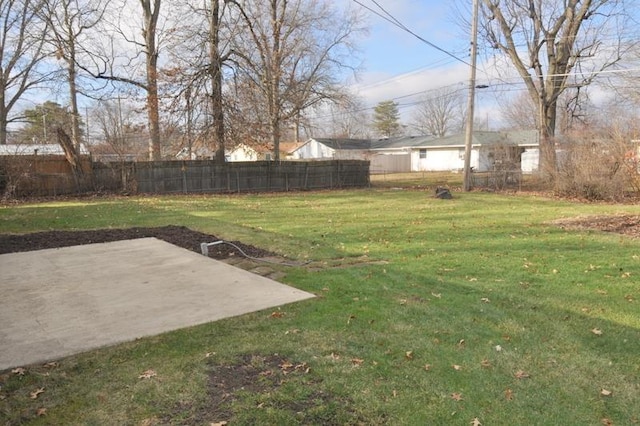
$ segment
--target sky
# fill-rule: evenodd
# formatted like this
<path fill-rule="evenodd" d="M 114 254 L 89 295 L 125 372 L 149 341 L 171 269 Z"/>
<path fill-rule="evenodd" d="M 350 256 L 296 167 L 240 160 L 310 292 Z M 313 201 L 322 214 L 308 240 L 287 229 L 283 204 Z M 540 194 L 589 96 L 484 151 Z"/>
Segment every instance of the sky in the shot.
<path fill-rule="evenodd" d="M 453 1 L 433 0 L 358 0 L 358 2 L 384 15 L 385 13 L 376 3 L 410 30 L 429 42 L 459 58 L 458 60 L 428 44 L 380 17 L 351 0 L 352 6 L 361 8 L 367 17 L 369 26 L 369 34 L 361 39 L 360 44 L 363 63 L 357 82 L 351 88 L 364 100 L 365 106 L 371 107 L 381 101 L 392 99 L 399 104 L 403 119 L 408 120 L 412 103 L 422 96 L 427 96 L 430 90 L 448 86 L 458 87 L 462 90 L 467 90 L 470 73 L 470 34 L 456 16 Z M 478 78 L 484 77 L 479 73 Z"/>
<path fill-rule="evenodd" d="M 368 20 L 369 34 L 360 41 L 363 64 L 357 83 L 351 87 L 364 101 L 365 106 L 372 109 L 379 101 L 394 100 L 400 105 L 401 120 L 406 124 L 411 120 L 412 106 L 422 97 L 428 97 L 431 90 L 447 86 L 458 88 L 467 96 L 470 76 L 470 43 L 471 0 L 340 0 L 363 10 Z M 476 84 L 489 86 L 484 89 L 476 90 L 475 114 L 476 122 L 483 123 L 483 129 L 498 130 L 503 124 L 499 106 L 518 93 L 525 93 L 524 83 L 507 60 L 500 63 L 499 55 L 491 57 L 482 51 L 483 42 L 479 39 L 478 44 L 480 51 L 478 57 Z M 424 39 L 460 59 L 455 59 L 369 11 L 365 6 L 387 17 L 391 16 Z M 591 101 L 598 103 L 610 98 L 612 92 L 594 83 L 589 90 Z M 630 38 L 640 37 L 636 24 L 624 33 Z M 639 21 L 640 13 L 633 13 L 634 7 L 627 11 Z M 604 35 L 603 41 L 613 40 L 618 35 L 612 35 L 609 39 Z"/>

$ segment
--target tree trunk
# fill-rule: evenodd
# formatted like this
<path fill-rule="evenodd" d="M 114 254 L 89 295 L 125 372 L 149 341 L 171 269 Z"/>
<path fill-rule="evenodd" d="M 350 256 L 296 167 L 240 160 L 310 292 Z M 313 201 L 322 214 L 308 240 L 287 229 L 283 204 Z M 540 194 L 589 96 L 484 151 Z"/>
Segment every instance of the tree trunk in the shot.
<path fill-rule="evenodd" d="M 68 78 L 70 99 L 71 115 L 71 139 L 75 149 L 80 153 L 80 142 L 81 144 L 80 135 L 79 114 L 77 98 L 77 91 L 76 78 L 77 76 L 75 64 L 75 45 L 72 39 L 69 41 L 70 57 L 68 61 Z"/>
<path fill-rule="evenodd" d="M 156 58 L 151 61 L 148 61 L 147 68 L 148 91 L 147 96 L 148 123 L 149 127 L 149 159 L 155 161 L 161 160 L 161 153 L 159 115 L 158 90 L 157 83 L 157 71 Z"/>
<path fill-rule="evenodd" d="M 274 157 L 273 156 L 274 161 L 280 161 L 280 152 L 279 148 L 281 136 L 280 122 L 278 118 L 272 118 L 270 126 L 270 130 L 272 138 L 273 149 Z"/>
<path fill-rule="evenodd" d="M 7 118 L 8 112 L 5 106 L 5 100 L 4 91 L 0 89 L 0 145 L 7 145 Z"/>
<path fill-rule="evenodd" d="M 161 159 L 159 104 L 158 99 L 157 65 L 158 55 L 156 44 L 156 28 L 160 8 L 161 0 L 153 0 L 153 10 L 151 6 L 151 0 L 141 0 L 141 4 L 143 8 L 144 20 L 143 34 L 145 39 L 146 54 L 147 102 L 148 121 L 149 131 L 149 159 L 153 161 L 157 161 Z"/>
<path fill-rule="evenodd" d="M 215 161 L 219 164 L 225 164 L 225 137 L 224 114 L 222 98 L 222 60 L 219 49 L 219 32 L 220 28 L 219 9 L 219 0 L 211 0 L 210 33 L 210 41 L 209 45 L 210 51 L 210 58 L 211 98 L 211 102 L 214 136 L 216 147 Z"/>
<path fill-rule="evenodd" d="M 540 150 L 539 159 L 539 170 L 545 177 L 553 178 L 557 171 L 557 160 L 555 142 L 556 113 L 557 105 L 556 101 L 550 102 L 546 102 L 541 99 L 543 103 L 540 107 L 540 139 L 539 146 Z"/>

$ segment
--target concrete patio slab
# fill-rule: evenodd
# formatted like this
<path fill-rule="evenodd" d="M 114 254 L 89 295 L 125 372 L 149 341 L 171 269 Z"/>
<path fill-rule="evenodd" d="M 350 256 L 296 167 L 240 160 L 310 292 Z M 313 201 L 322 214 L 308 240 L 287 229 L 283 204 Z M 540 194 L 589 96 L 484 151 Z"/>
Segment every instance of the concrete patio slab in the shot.
<path fill-rule="evenodd" d="M 140 239 L 0 255 L 0 370 L 52 360 L 85 351 L 174 330 L 312 298 L 314 295 L 153 238 Z"/>

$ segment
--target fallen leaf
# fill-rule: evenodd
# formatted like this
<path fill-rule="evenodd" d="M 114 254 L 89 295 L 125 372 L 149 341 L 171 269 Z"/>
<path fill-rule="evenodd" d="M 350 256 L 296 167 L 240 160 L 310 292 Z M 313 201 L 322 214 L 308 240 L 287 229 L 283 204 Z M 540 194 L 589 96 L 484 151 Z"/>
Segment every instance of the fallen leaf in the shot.
<path fill-rule="evenodd" d="M 466 340 L 462 339 L 458 342 L 458 346 L 464 346 L 465 342 L 465 341 Z"/>
<path fill-rule="evenodd" d="M 425 364 L 424 368 L 426 372 L 427 371 L 431 371 L 430 370 L 432 366 L 429 364 Z"/>
<path fill-rule="evenodd" d="M 284 312 L 279 311 L 275 311 L 270 315 L 272 319 L 273 318 L 281 318 L 285 315 Z"/>
<path fill-rule="evenodd" d="M 350 324 L 352 320 L 356 319 L 356 316 L 354 315 L 349 315 L 347 322 L 347 324 Z"/>
<path fill-rule="evenodd" d="M 55 362 L 48 362 L 43 365 L 43 367 L 48 368 L 57 368 L 59 365 L 59 363 Z"/>
<path fill-rule="evenodd" d="M 490 303 L 490 299 L 489 299 L 485 297 L 484 297 L 480 299 L 482 302 L 486 303 Z"/>
<path fill-rule="evenodd" d="M 43 407 L 38 409 L 37 408 L 36 414 L 38 417 L 46 415 L 47 410 L 48 409 Z"/>
<path fill-rule="evenodd" d="M 522 370 L 518 370 L 515 374 L 515 377 L 518 379 L 525 379 L 530 378 L 530 375 Z"/>
<path fill-rule="evenodd" d="M 38 388 L 38 389 L 30 393 L 30 398 L 33 399 L 37 399 L 40 394 L 44 392 L 44 387 L 40 388 Z"/>
<path fill-rule="evenodd" d="M 434 293 L 432 292 L 431 294 L 432 296 L 437 298 L 440 299 L 441 297 L 441 293 Z"/>
<path fill-rule="evenodd" d="M 157 376 L 157 374 L 154 370 L 150 369 L 145 371 L 137 377 L 139 378 L 137 379 L 149 379 Z"/>
<path fill-rule="evenodd" d="M 603 334 L 603 332 L 598 328 L 594 328 L 590 331 L 595 335 L 598 335 L 599 336 Z"/>
<path fill-rule="evenodd" d="M 220 422 L 216 422 L 210 423 L 210 426 L 225 426 L 229 423 L 226 421 L 222 421 Z"/>
<path fill-rule="evenodd" d="M 483 359 L 481 362 L 481 366 L 484 368 L 490 368 L 491 366 L 491 364 L 489 360 L 487 359 Z"/>
<path fill-rule="evenodd" d="M 610 396 L 612 395 L 612 391 L 604 389 L 601 389 L 600 395 L 601 394 L 603 396 Z"/>
<path fill-rule="evenodd" d="M 599 290 L 596 291 L 597 294 L 603 295 L 607 295 L 607 291 L 599 289 Z"/>
<path fill-rule="evenodd" d="M 505 391 L 505 399 L 509 401 L 513 399 L 513 393 L 511 389 L 509 388 L 508 387 Z"/>
<path fill-rule="evenodd" d="M 469 423 L 473 426 L 481 426 L 482 424 L 477 417 L 475 418 Z"/>
<path fill-rule="evenodd" d="M 497 345 L 493 348 L 495 348 L 495 350 L 499 352 L 503 350 L 502 349 L 501 345 Z"/>
<path fill-rule="evenodd" d="M 405 358 L 408 360 L 412 360 L 413 358 L 413 351 L 408 351 L 406 352 L 405 353 Z"/>
<path fill-rule="evenodd" d="M 459 401 L 463 400 L 462 394 L 460 393 L 455 392 L 451 394 L 451 399 L 453 399 L 455 401 Z"/>
<path fill-rule="evenodd" d="M 603 418 L 601 421 L 602 424 L 606 426 L 613 426 L 613 422 L 609 419 L 607 418 Z"/>
<path fill-rule="evenodd" d="M 360 366 L 364 361 L 364 359 L 356 358 L 352 358 L 351 361 L 354 366 Z"/>
<path fill-rule="evenodd" d="M 467 280 L 470 282 L 476 282 L 477 280 L 477 278 L 473 277 L 472 277 Z"/>
<path fill-rule="evenodd" d="M 340 358 L 340 356 L 339 355 L 334 353 L 333 351 L 330 355 L 330 358 L 334 360 L 339 360 Z"/>
<path fill-rule="evenodd" d="M 625 300 L 629 301 L 627 302 L 632 302 L 634 300 L 631 294 L 628 294 L 624 296 Z"/>
<path fill-rule="evenodd" d="M 26 371 L 25 369 L 21 367 L 18 367 L 11 370 L 12 373 L 17 375 L 22 376 L 24 375 Z"/>
<path fill-rule="evenodd" d="M 452 368 L 457 371 L 460 371 L 462 368 L 462 366 L 458 365 L 454 365 L 456 364 L 452 365 Z"/>

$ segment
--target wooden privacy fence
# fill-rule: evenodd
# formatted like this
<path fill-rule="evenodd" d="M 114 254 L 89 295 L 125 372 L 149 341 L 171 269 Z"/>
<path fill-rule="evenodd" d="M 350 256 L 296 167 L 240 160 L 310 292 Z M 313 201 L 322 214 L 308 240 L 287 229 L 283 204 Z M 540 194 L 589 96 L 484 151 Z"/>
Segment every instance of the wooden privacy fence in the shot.
<path fill-rule="evenodd" d="M 92 179 L 92 164 L 89 156 L 80 157 L 78 172 L 74 174 L 74 172 L 67 161 L 63 156 L 37 155 L 16 155 L 12 156 L 0 156 L 0 197 L 5 198 L 10 198 L 14 196 L 26 197 L 33 196 L 52 196 L 74 193 L 91 192 L 94 188 Z"/>
<path fill-rule="evenodd" d="M 125 190 L 136 193 L 209 193 L 278 192 L 298 190 L 326 189 L 356 187 L 365 187 L 369 185 L 369 162 L 356 160 L 329 160 L 331 161 L 231 162 L 220 165 L 212 161 L 176 161 L 111 163 L 107 165 L 98 163 L 94 164 L 94 179 L 97 189 L 112 191 Z"/>

